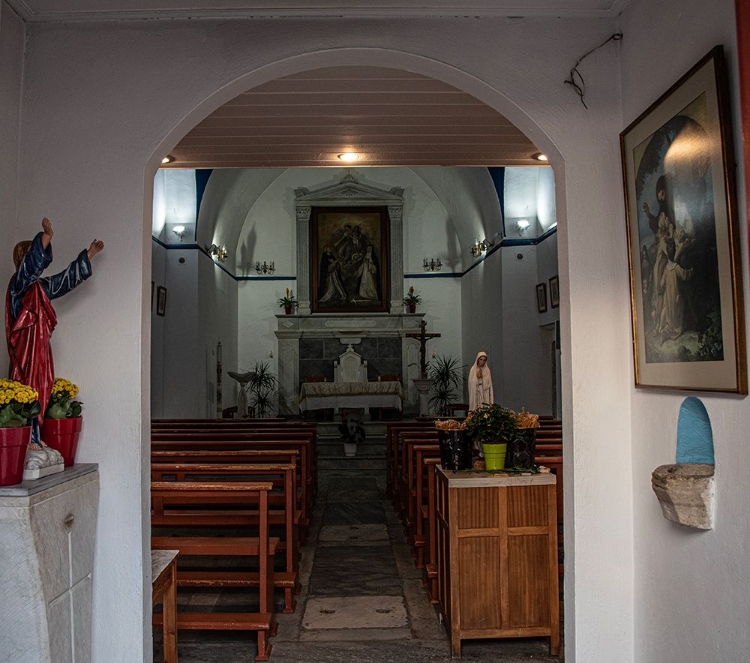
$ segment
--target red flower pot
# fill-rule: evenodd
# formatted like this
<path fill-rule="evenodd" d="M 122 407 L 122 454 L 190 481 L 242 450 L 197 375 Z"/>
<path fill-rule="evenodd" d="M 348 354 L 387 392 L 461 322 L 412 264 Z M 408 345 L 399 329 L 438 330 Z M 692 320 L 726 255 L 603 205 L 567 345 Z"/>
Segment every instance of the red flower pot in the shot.
<path fill-rule="evenodd" d="M 290 315 L 292 312 L 292 306 L 290 305 L 288 306 L 284 306 L 284 310 L 286 315 Z"/>
<path fill-rule="evenodd" d="M 6 486 L 21 483 L 23 475 L 26 453 L 31 436 L 31 426 L 15 428 L 0 428 L 0 486 Z"/>
<path fill-rule="evenodd" d="M 409 307 L 409 313 L 415 313 L 416 311 L 416 305 L 411 304 L 407 306 Z"/>
<path fill-rule="evenodd" d="M 82 417 L 75 418 L 51 419 L 48 418 L 44 420 L 41 428 L 41 438 L 44 443 L 56 450 L 60 452 L 63 457 L 65 468 L 73 465 L 77 448 L 79 435 L 82 423 Z"/>

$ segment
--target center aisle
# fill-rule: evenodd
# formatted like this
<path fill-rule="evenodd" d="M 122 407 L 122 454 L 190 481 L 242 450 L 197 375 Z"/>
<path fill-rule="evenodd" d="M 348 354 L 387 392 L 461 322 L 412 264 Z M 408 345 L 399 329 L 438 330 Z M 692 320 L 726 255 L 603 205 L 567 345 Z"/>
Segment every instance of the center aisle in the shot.
<path fill-rule="evenodd" d="M 308 543 L 302 550 L 300 573 L 302 588 L 295 614 L 277 614 L 279 624 L 278 633 L 272 640 L 271 663 L 328 663 L 451 662 L 449 640 L 422 585 L 421 572 L 416 569 L 398 517 L 384 493 L 385 477 L 343 475 L 334 471 L 319 474 L 319 491 Z M 256 647 L 250 636 L 235 633 L 179 632 L 179 663 L 252 663 Z M 524 661 L 562 661 L 549 655 L 546 638 L 496 641 L 464 641 L 462 648 L 463 660 L 514 663 Z"/>

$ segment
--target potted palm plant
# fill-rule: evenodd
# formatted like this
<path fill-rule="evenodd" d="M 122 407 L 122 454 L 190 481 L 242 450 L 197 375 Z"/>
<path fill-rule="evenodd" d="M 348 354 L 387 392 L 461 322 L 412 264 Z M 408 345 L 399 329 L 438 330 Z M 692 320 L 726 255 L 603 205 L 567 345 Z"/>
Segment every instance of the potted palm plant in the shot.
<path fill-rule="evenodd" d="M 446 406 L 457 399 L 461 386 L 463 366 L 459 366 L 459 360 L 444 355 L 435 357 L 429 362 L 428 377 L 433 381 L 430 389 L 429 402 L 430 408 L 439 416 L 448 416 Z"/>
<path fill-rule="evenodd" d="M 415 293 L 415 290 L 413 286 L 410 286 L 408 293 L 403 300 L 404 304 L 408 306 L 410 313 L 416 313 L 416 306 L 421 303 L 421 296 Z"/>
<path fill-rule="evenodd" d="M 79 394 L 78 386 L 63 378 L 57 377 L 54 382 L 50 399 L 41 430 L 41 436 L 44 442 L 61 453 L 66 467 L 73 466 L 82 423 L 82 401 L 72 400 Z"/>
<path fill-rule="evenodd" d="M 285 296 L 279 298 L 278 303 L 280 307 L 283 307 L 286 315 L 290 315 L 297 307 L 298 303 L 294 296 L 292 291 L 287 287 Z"/>
<path fill-rule="evenodd" d="M 277 383 L 277 378 L 270 370 L 270 365 L 266 362 L 256 362 L 253 370 L 254 376 L 247 382 L 247 390 L 250 396 L 250 404 L 254 409 L 255 418 L 264 418 L 270 416 L 275 403 L 275 399 Z"/>
<path fill-rule="evenodd" d="M 27 448 L 31 438 L 31 420 L 40 414 L 41 408 L 36 390 L 15 380 L 0 379 L 0 486 L 19 484 L 22 480 Z"/>

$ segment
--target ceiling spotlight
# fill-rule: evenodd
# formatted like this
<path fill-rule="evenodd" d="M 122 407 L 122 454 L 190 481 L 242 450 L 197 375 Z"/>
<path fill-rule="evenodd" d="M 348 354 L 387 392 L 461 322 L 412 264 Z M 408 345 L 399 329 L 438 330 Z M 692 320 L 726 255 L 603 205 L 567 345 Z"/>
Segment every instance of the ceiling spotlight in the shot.
<path fill-rule="evenodd" d="M 175 157 L 172 155 L 166 155 L 162 160 L 162 164 L 166 164 L 171 163 L 175 161 Z"/>
<path fill-rule="evenodd" d="M 548 156 L 544 154 L 539 152 L 532 155 L 532 158 L 537 160 L 539 161 L 548 162 Z"/>
<path fill-rule="evenodd" d="M 348 152 L 337 155 L 339 159 L 345 162 L 352 162 L 356 161 L 360 158 L 359 154 L 351 152 Z"/>

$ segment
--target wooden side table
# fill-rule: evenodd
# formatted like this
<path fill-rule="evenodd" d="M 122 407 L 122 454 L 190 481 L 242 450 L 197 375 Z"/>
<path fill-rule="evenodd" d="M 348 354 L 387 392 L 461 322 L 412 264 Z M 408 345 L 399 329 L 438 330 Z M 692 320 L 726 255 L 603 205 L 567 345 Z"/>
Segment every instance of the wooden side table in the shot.
<path fill-rule="evenodd" d="M 497 475 L 490 472 L 469 471 L 451 472 L 437 466 L 436 471 L 438 586 L 439 607 L 450 629 L 453 658 L 460 657 L 462 639 L 549 636 L 551 655 L 559 655 L 560 645 L 557 546 L 556 481 L 553 474 L 522 476 Z"/>
<path fill-rule="evenodd" d="M 153 550 L 151 554 L 152 570 L 152 604 L 163 603 L 163 641 L 164 663 L 177 663 L 176 594 L 176 562 L 179 554 L 179 550 Z"/>

